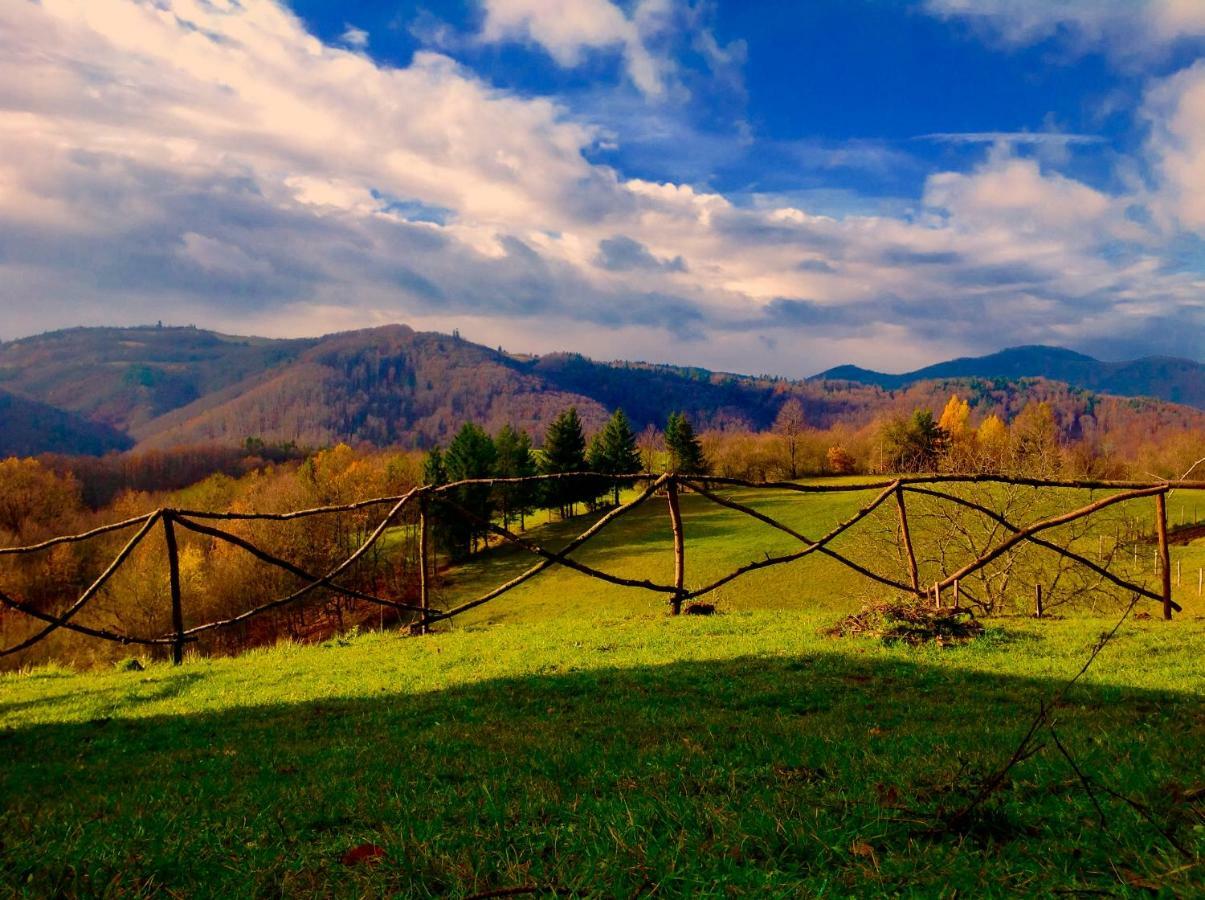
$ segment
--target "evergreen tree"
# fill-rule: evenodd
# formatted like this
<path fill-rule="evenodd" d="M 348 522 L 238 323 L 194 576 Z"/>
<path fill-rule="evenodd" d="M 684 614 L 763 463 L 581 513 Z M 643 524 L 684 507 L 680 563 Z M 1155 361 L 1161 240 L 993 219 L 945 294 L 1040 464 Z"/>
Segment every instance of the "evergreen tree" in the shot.
<path fill-rule="evenodd" d="M 560 474 L 586 471 L 585 453 L 586 443 L 581 422 L 575 407 L 570 407 L 550 424 L 546 433 L 540 461 L 540 471 L 545 474 Z M 569 479 L 559 479 L 547 482 L 547 497 L 550 504 L 559 508 L 562 519 L 573 513 L 573 505 L 585 496 L 586 491 L 581 484 Z"/>
<path fill-rule="evenodd" d="M 637 447 L 636 437 L 627 418 L 622 409 L 617 409 L 605 426 L 593 439 L 588 456 L 590 470 L 609 475 L 623 475 L 639 473 L 643 467 L 640 453 Z M 620 482 L 614 480 L 611 484 L 613 492 L 613 501 L 617 506 L 619 501 Z"/>
<path fill-rule="evenodd" d="M 518 430 L 507 423 L 499 432 L 495 439 L 497 454 L 495 473 L 500 478 L 520 478 L 536 475 L 536 465 L 530 436 L 523 430 Z M 501 509 L 504 527 L 508 527 L 511 519 L 517 517 L 520 521 L 521 528 L 525 527 L 525 517 L 530 512 L 534 502 L 534 486 L 530 484 L 498 485 L 496 493 Z"/>
<path fill-rule="evenodd" d="M 437 486 L 447 482 L 447 475 L 442 452 L 437 444 L 424 457 L 422 469 L 422 484 Z"/>
<path fill-rule="evenodd" d="M 492 477 L 497 457 L 497 450 L 492 439 L 480 426 L 470 422 L 464 424 L 448 447 L 443 462 L 450 482 Z M 455 501 L 483 521 L 488 523 L 493 513 L 492 491 L 489 485 L 474 485 L 456 488 Z M 462 555 L 473 551 L 479 538 L 484 538 L 489 530 L 483 525 L 454 516 L 450 520 L 448 529 L 453 552 Z"/>
<path fill-rule="evenodd" d="M 669 458 L 669 471 L 681 474 L 701 474 L 706 472 L 707 464 L 701 444 L 685 414 L 680 412 L 670 414 L 665 431 L 665 443 Z"/>

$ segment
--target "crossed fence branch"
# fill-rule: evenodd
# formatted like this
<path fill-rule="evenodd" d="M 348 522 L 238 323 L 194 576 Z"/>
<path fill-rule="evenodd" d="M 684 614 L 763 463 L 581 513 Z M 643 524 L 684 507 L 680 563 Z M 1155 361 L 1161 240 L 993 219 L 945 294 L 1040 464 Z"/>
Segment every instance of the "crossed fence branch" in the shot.
<path fill-rule="evenodd" d="M 1074 561 L 1135 596 L 1160 602 L 1166 620 L 1182 608 L 1172 600 L 1166 498 L 1172 490 L 1205 490 L 1205 481 L 1138 482 L 1089 480 L 1063 481 L 993 475 L 919 475 L 872 482 L 825 484 L 753 481 L 709 475 L 566 473 L 515 478 L 482 478 L 414 488 L 404 494 L 286 512 L 222 512 L 165 508 L 78 534 L 57 537 L 28 546 L 0 548 L 0 556 L 28 555 L 122 531 L 137 529 L 99 576 L 64 611 L 53 615 L 0 590 L 0 604 L 42 623 L 43 627 L 15 645 L 0 649 L 0 658 L 28 649 L 59 629 L 118 644 L 169 648 L 175 664 L 182 662 L 186 645 L 206 633 L 229 629 L 268 612 L 295 604 L 318 589 L 417 616 L 417 631 L 425 634 L 434 623 L 451 619 L 498 598 L 556 564 L 611 584 L 666 595 L 672 614 L 679 615 L 685 602 L 708 594 L 752 572 L 820 554 L 879 584 L 941 604 L 941 593 L 969 577 L 1024 542 Z M 460 489 L 581 480 L 644 486 L 633 499 L 610 510 L 561 549 L 554 551 L 464 507 L 454 499 Z M 176 527 L 237 547 L 262 562 L 303 580 L 303 586 L 234 616 L 185 628 Z M 434 501 L 482 529 L 540 558 L 532 567 L 476 598 L 442 611 L 431 606 L 432 561 L 429 547 L 431 507 Z M 799 541 L 799 550 L 750 562 L 704 585 L 689 590 L 686 585 L 686 540 L 679 496 L 682 490 L 693 492 L 712 503 L 748 516 Z M 1078 521 L 1119 503 L 1153 497 L 1161 577 L 1159 593 L 1127 580 L 1081 554 L 1041 537 L 1041 533 Z M 74 621 L 157 526 L 162 528 L 166 548 L 172 632 L 154 637 L 140 637 Z M 389 508 L 371 533 L 344 559 L 324 574 L 314 574 L 213 523 L 224 521 L 293 521 L 314 516 L 362 511 L 385 506 Z M 574 559 L 572 555 L 612 523 L 662 493 L 666 498 L 673 539 L 674 582 L 665 584 L 608 573 Z M 1009 535 L 953 573 L 922 586 L 909 522 L 906 496 L 911 494 L 955 504 L 979 513 L 1002 527 Z M 344 585 L 337 580 L 371 549 L 409 507 L 417 507 L 419 523 L 419 603 L 405 603 Z M 814 539 L 750 506 L 717 492 L 725 488 L 809 494 L 876 492 L 871 500 L 823 535 Z M 1112 491 L 1110 495 L 1070 511 L 1021 526 L 988 507 L 937 487 L 962 484 L 994 484 Z M 907 582 L 875 572 L 829 546 L 893 498 L 896 504 L 901 555 L 907 564 Z"/>

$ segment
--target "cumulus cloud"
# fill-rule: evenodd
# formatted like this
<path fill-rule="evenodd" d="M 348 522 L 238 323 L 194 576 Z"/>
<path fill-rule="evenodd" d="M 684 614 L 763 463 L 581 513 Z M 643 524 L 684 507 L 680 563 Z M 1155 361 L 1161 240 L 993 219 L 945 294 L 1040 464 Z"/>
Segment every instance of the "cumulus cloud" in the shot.
<path fill-rule="evenodd" d="M 626 70 L 633 83 L 646 95 L 659 96 L 663 91 L 665 62 L 655 57 L 646 46 L 643 31 L 651 30 L 665 13 L 666 3 L 661 0 L 642 0 L 630 18 L 615 4 L 606 0 L 566 0 L 553 4 L 540 0 L 485 0 L 486 15 L 481 35 L 483 41 L 528 40 L 541 46 L 563 67 L 574 67 L 581 64 L 587 50 L 617 47 L 623 54 Z"/>
<path fill-rule="evenodd" d="M 43 0 L 0 6 L 0 297 L 8 336 L 60 325 L 162 319 L 281 334 L 311 333 L 398 319 L 532 350 L 570 349 L 802 375 L 851 359 L 909 367 L 943 356 L 1018 342 L 1085 342 L 1163 319 L 1202 324 L 1201 283 L 1165 264 L 1127 210 L 1146 197 L 1112 196 L 999 146 L 973 171 L 933 173 L 911 213 L 832 217 L 771 197 L 754 206 L 690 185 L 636 179 L 587 158 L 601 132 L 551 100 L 499 91 L 445 55 L 420 51 L 404 69 L 378 64 L 362 51 L 319 42 L 287 8 L 268 0 L 159 0 Z M 1195 79 L 1187 77 L 1150 96 L 1153 136 L 1168 186 L 1192 178 L 1198 132 L 1179 118 L 1196 108 Z M 570 61 L 590 47 L 581 20 L 550 32 L 527 13 L 545 5 L 516 4 L 496 28 L 520 27 Z M 594 6 L 600 34 L 639 35 L 661 6 L 640 3 L 630 17 Z M 1197 222 L 1194 206 L 1175 207 L 1177 221 Z"/>
<path fill-rule="evenodd" d="M 677 256 L 672 259 L 658 259 L 642 243 L 621 235 L 599 241 L 599 253 L 595 260 L 596 265 L 609 271 L 622 272 L 635 270 L 684 272 L 686 268 L 682 256 Z"/>
<path fill-rule="evenodd" d="M 1205 63 L 1198 63 L 1153 86 L 1147 96 L 1144 111 L 1151 125 L 1149 149 L 1155 162 L 1158 182 L 1154 204 L 1163 219 L 1200 234 L 1205 232 Z"/>

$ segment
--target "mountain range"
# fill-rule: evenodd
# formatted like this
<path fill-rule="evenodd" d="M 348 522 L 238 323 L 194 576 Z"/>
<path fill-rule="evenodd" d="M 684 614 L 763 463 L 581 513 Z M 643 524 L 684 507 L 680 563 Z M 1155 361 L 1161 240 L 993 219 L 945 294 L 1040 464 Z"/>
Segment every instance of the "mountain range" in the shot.
<path fill-rule="evenodd" d="M 1168 357 L 1150 357 L 1124 362 L 1105 362 L 1067 349 L 1039 345 L 1010 348 L 987 356 L 958 358 L 902 374 L 888 374 L 849 365 L 832 368 L 813 376 L 814 380 L 844 381 L 872 385 L 892 391 L 922 381 L 965 378 L 1004 379 L 1039 377 L 1068 384 L 1079 388 L 1121 396 L 1152 397 L 1205 409 L 1205 365 L 1188 359 Z"/>
<path fill-rule="evenodd" d="M 562 409 L 575 404 L 588 429 L 600 426 L 611 409 L 622 406 L 638 428 L 662 423 L 670 410 L 683 410 L 702 427 L 768 427 L 787 398 L 798 398 L 810 423 L 823 428 L 842 421 L 856 428 L 887 412 L 908 411 L 919 405 L 939 406 L 955 390 L 1007 417 L 1030 399 L 1052 399 L 1079 416 L 1116 402 L 1104 394 L 1157 398 L 1126 403 L 1164 407 L 1170 402 L 1205 409 L 1205 367 L 1192 361 L 1155 358 L 1112 364 L 1059 348 L 1023 346 L 980 358 L 955 360 L 898 376 L 843 365 L 806 380 L 735 375 L 694 368 L 631 362 L 598 362 L 576 354 L 514 355 L 451 336 L 391 326 L 290 340 L 231 336 L 189 327 L 75 328 L 0 344 L 0 455 L 50 452 L 95 454 L 132 447 L 157 448 L 189 444 L 240 444 L 249 437 L 319 446 L 341 441 L 380 446 L 424 446 L 446 442 L 466 419 L 495 430 L 508 421 L 538 435 Z M 1169 406 L 1170 415 L 1205 424 L 1205 413 Z"/>

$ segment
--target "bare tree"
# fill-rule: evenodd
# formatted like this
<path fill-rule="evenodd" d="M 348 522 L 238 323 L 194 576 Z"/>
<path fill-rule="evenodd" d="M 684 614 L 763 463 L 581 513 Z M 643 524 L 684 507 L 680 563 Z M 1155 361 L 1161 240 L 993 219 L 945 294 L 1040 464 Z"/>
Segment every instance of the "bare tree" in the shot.
<path fill-rule="evenodd" d="M 803 406 L 797 398 L 791 398 L 786 401 L 780 409 L 773 425 L 773 429 L 781 438 L 787 462 L 787 469 L 790 479 L 799 477 L 798 460 L 800 438 L 806 428 L 806 422 Z"/>

